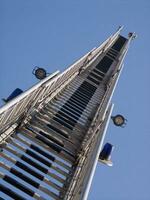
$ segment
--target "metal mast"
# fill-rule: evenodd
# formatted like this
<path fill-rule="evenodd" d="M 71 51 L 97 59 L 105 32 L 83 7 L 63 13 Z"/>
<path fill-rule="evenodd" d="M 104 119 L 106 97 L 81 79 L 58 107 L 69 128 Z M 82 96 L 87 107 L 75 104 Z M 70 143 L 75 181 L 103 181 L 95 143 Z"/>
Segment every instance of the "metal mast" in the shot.
<path fill-rule="evenodd" d="M 0 109 L 0 192 L 5 198 L 21 200 L 35 199 L 78 200 L 86 200 L 92 180 L 105 135 L 108 123 L 112 112 L 113 106 L 110 102 L 123 67 L 123 61 L 128 49 L 131 40 L 135 37 L 135 33 L 129 33 L 128 39 L 120 35 L 122 28 L 120 26 L 116 33 L 111 36 L 97 48 L 93 49 L 68 68 L 62 74 L 58 71 L 47 77 L 31 88 L 10 101 Z"/>

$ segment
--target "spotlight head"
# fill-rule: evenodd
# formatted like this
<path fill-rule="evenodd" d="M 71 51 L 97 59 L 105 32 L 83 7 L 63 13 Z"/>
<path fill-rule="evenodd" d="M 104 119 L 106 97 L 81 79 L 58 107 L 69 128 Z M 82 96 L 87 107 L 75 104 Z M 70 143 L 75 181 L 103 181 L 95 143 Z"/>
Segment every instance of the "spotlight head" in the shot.
<path fill-rule="evenodd" d="M 33 71 L 33 73 L 37 79 L 41 80 L 45 78 L 46 78 L 47 73 L 45 69 L 43 68 L 35 67 Z"/>
<path fill-rule="evenodd" d="M 128 121 L 124 118 L 125 117 L 119 114 L 115 116 L 112 116 L 111 118 L 113 121 L 114 125 L 122 127 L 125 125 L 126 125 L 126 121 Z"/>

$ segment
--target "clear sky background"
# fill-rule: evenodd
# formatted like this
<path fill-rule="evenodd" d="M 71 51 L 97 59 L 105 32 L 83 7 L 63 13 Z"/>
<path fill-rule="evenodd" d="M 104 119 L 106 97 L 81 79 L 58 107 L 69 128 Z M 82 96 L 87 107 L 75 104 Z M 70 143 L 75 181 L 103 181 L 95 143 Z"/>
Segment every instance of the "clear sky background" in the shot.
<path fill-rule="evenodd" d="M 127 128 L 116 128 L 111 121 L 107 134 L 106 141 L 111 142 L 115 147 L 112 157 L 114 164 L 112 168 L 98 164 L 90 192 L 88 200 L 150 200 L 150 123 L 149 118 L 150 114 L 150 69 L 149 62 L 150 56 L 149 52 L 150 44 L 150 0 L 53 0 L 0 0 L 0 98 L 6 97 L 17 87 L 26 90 L 38 81 L 35 78 L 32 74 L 32 69 L 36 66 L 44 67 L 49 72 L 53 72 L 58 69 L 62 71 L 69 65 L 94 47 L 98 45 L 117 29 L 119 25 L 124 25 L 123 35 L 127 36 L 128 32 L 134 31 L 138 34 L 138 38 L 132 42 L 131 46 L 125 60 L 125 66 L 113 98 L 115 105 L 113 114 L 123 114 L 128 120 Z"/>

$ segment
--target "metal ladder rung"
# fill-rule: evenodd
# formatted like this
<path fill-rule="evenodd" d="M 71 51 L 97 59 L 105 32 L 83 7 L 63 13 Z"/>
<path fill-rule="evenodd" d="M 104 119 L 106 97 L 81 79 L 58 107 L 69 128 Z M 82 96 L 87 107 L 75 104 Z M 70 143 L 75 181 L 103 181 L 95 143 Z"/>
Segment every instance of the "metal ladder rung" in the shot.
<path fill-rule="evenodd" d="M 49 116 L 55 116 L 56 114 L 61 112 L 63 117 L 63 114 L 67 116 L 69 117 L 67 118 L 73 118 L 71 119 L 78 121 L 76 122 L 80 124 L 78 125 L 84 126 L 87 122 L 89 120 L 84 120 L 78 116 L 70 112 L 65 109 L 64 110 L 62 106 L 61 108 L 57 110 L 55 107 L 50 107 L 52 108 L 49 108 L 45 110 L 43 108 L 43 111 L 46 115 L 46 111 L 47 112 Z"/>
<path fill-rule="evenodd" d="M 29 184 L 35 188 L 40 190 L 41 191 L 42 191 L 47 194 L 53 197 L 58 199 L 58 196 L 53 192 L 49 190 L 45 187 L 43 186 L 38 182 L 30 178 L 31 177 L 24 174 L 15 168 L 5 164 L 2 162 L 0 162 L 0 167 L 1 167 L 17 177 L 21 179 Z M 55 184 L 51 182 L 49 182 L 53 188 L 54 188 L 58 191 L 60 191 L 58 192 L 62 191 L 62 188 Z"/>
<path fill-rule="evenodd" d="M 18 152 L 11 147 L 5 146 L 5 147 L 4 149 L 8 151 L 22 160 L 26 163 L 27 163 L 37 169 L 45 174 L 46 174 L 55 179 L 59 182 L 64 184 L 65 180 L 66 179 L 63 179 L 57 175 L 54 174 L 50 172 L 47 168 L 42 166 L 42 165 L 30 158 L 25 155 L 22 154 Z"/>
<path fill-rule="evenodd" d="M 47 150 L 54 154 L 55 155 L 59 157 L 67 162 L 71 164 L 74 163 L 75 159 L 74 158 L 67 155 L 63 153 L 58 153 L 51 148 L 45 143 L 37 138 L 36 137 L 36 133 L 33 133 L 33 129 L 32 131 L 28 129 L 22 129 L 21 132 L 24 136 L 32 140 L 43 147 Z"/>
<path fill-rule="evenodd" d="M 18 134 L 13 137 L 15 138 L 27 146 L 34 150 L 38 152 L 45 157 L 50 160 L 50 161 L 55 163 L 55 162 L 66 170 L 67 170 L 69 174 L 70 170 L 71 171 L 73 170 L 67 165 L 58 160 L 57 160 L 52 156 L 46 152 L 47 151 L 41 149 L 41 147 L 39 147 L 36 145 L 32 143 L 27 140 L 24 139 L 20 137 L 22 135 L 18 135 Z"/>
<path fill-rule="evenodd" d="M 13 141 L 12 137 L 10 141 L 9 140 L 10 144 L 11 144 L 27 154 L 28 155 L 37 160 L 38 161 L 39 161 L 47 167 L 54 169 L 54 170 L 63 175 L 66 177 L 68 176 L 68 173 L 67 173 L 59 168 L 54 166 L 53 167 L 53 163 L 42 157 L 40 153 L 40 157 L 39 154 L 38 156 L 39 152 L 34 153 L 34 151 L 32 151 L 33 149 L 32 150 L 25 148 L 19 144 L 18 143 L 17 141 Z"/>
<path fill-rule="evenodd" d="M 48 131 L 49 127 L 48 129 L 48 124 L 52 122 L 50 120 L 49 122 L 46 116 L 42 116 L 40 119 L 39 115 L 37 118 L 36 116 L 36 121 L 34 121 L 30 122 L 30 125 L 36 127 L 34 126 L 41 128 L 41 130 L 44 126 Z M 77 129 L 75 129 L 75 131 L 70 134 L 69 137 L 69 138 L 71 137 L 80 142 L 81 140 L 82 142 L 83 135 L 81 130 Z M 58 126 L 61 127 L 61 124 Z"/>
<path fill-rule="evenodd" d="M 69 141 L 69 140 L 65 141 L 64 140 L 64 144 L 62 148 L 62 149 L 66 149 L 64 150 L 71 152 L 72 154 L 76 154 L 77 153 L 77 149 L 78 149 L 75 144 L 74 144 L 70 142 Z M 42 127 L 38 126 L 37 128 L 35 123 L 34 125 L 33 123 L 32 127 L 36 133 L 37 132 L 39 134 L 41 134 L 41 132 L 45 134 L 51 131 L 48 129 L 50 128 L 46 127 L 40 126 Z"/>

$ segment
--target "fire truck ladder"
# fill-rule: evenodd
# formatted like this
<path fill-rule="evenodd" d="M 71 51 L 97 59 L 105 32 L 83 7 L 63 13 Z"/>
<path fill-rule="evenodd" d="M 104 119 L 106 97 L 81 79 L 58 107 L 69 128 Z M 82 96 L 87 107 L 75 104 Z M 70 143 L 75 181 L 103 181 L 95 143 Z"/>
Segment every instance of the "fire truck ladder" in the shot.
<path fill-rule="evenodd" d="M 127 38 L 120 35 L 122 28 L 121 26 L 114 35 L 112 35 L 97 48 L 93 49 L 68 68 L 62 74 L 57 71 L 44 79 L 28 90 L 24 92 L 7 103 L 0 109 L 0 193 L 1 199 L 11 199 L 22 200 L 35 199 L 42 200 L 46 199 L 67 200 L 85 200 L 87 197 L 99 155 L 101 150 L 107 127 L 112 112 L 113 106 L 110 102 L 123 66 L 123 61 L 128 49 L 130 42 L 134 37 L 134 33 Z"/>

